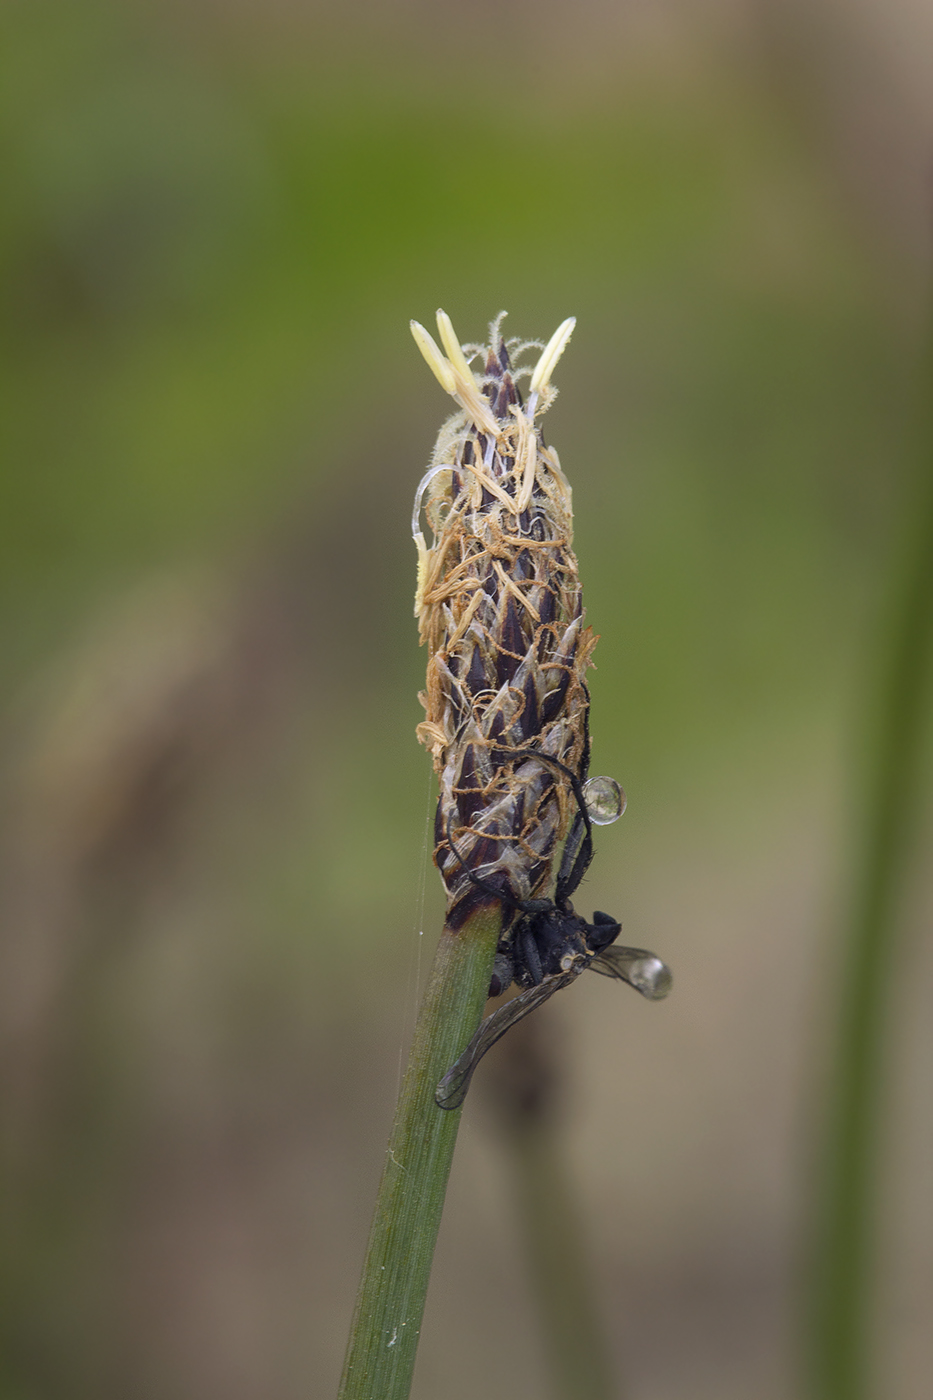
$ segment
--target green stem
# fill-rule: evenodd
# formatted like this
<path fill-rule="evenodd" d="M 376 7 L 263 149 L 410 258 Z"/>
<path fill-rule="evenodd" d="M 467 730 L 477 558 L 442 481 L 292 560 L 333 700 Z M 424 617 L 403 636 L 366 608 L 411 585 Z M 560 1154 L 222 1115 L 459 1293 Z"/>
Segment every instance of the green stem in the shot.
<path fill-rule="evenodd" d="M 547 1011 L 541 1011 L 514 1027 L 497 1051 L 494 1072 L 483 1087 L 496 1112 L 513 1182 L 514 1211 L 520 1232 L 540 1324 L 541 1338 L 553 1400 L 610 1400 L 615 1392 L 610 1354 L 587 1261 L 577 1201 L 562 1153 L 558 1101 L 560 1095 L 561 1061 L 554 1048 L 554 1028 Z"/>
<path fill-rule="evenodd" d="M 553 1124 L 542 1118 L 532 1118 L 513 1126 L 509 1139 L 516 1188 L 514 1194 L 521 1223 L 531 1283 L 537 1303 L 552 1392 L 556 1400 L 609 1400 L 613 1393 L 612 1377 L 605 1339 L 599 1321 L 580 1233 L 577 1205 L 569 1183 Z"/>
<path fill-rule="evenodd" d="M 811 1326 L 811 1390 L 816 1400 L 860 1400 L 870 1393 L 869 1366 L 870 1289 L 873 1260 L 873 1208 L 883 1093 L 882 1071 L 891 983 L 894 972 L 897 913 L 917 802 L 933 625 L 933 425 L 929 423 L 924 444 L 924 478 L 913 516 L 908 548 L 898 554 L 898 573 L 906 562 L 880 676 L 871 765 L 863 801 L 867 824 L 863 836 L 843 981 L 843 995 L 829 1104 L 825 1168 L 816 1224 Z"/>
<path fill-rule="evenodd" d="M 435 1243 L 442 1211 L 461 1110 L 440 1110 L 434 1100 L 435 1085 L 469 1042 L 482 1014 L 501 925 L 501 905 L 494 902 L 480 909 L 459 931 L 443 930 L 415 1031 L 386 1157 L 346 1358 L 338 1400 L 404 1400 L 409 1394 Z"/>

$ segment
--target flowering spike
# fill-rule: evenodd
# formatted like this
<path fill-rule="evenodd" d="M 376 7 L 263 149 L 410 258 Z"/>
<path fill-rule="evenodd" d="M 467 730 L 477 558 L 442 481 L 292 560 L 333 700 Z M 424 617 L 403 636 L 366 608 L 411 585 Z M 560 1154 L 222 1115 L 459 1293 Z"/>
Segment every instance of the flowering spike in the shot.
<path fill-rule="evenodd" d="M 465 411 L 446 423 L 416 498 L 416 513 L 423 513 L 434 539 L 429 547 L 414 523 L 420 573 L 416 603 L 422 639 L 430 652 L 419 737 L 432 752 L 440 784 L 434 855 L 448 892 L 448 919 L 458 928 L 492 887 L 501 890 L 514 916 L 515 902 L 539 898 L 553 883 L 556 857 L 579 811 L 572 781 L 586 779 L 589 757 L 587 671 L 596 637 L 584 625 L 581 590 L 573 551 L 570 490 L 557 459 L 522 406 L 508 351 L 495 322 L 480 380 L 469 369 L 447 316 L 440 312 L 437 326 L 448 358 L 443 358 L 426 332 L 415 336 L 428 359 L 427 345 L 456 379 L 455 397 Z M 553 337 L 537 371 L 543 407 L 548 406 L 548 377 L 575 324 L 570 320 Z M 486 893 L 470 877 L 481 876 Z"/>
<path fill-rule="evenodd" d="M 530 394 L 543 394 L 548 388 L 551 375 L 565 348 L 575 328 L 575 317 L 569 317 L 561 324 L 552 336 L 541 356 L 533 372 L 529 388 Z"/>
<path fill-rule="evenodd" d="M 410 323 L 411 332 L 424 358 L 441 385 L 448 393 L 455 394 L 457 387 L 452 367 L 440 350 L 430 333 L 417 321 L 413 319 Z"/>

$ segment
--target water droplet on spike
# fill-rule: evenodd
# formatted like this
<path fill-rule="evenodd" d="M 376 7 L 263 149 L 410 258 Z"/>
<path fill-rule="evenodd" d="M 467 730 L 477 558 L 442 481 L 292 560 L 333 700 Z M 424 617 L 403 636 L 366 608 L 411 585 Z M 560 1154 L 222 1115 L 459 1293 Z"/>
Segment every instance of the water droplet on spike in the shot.
<path fill-rule="evenodd" d="M 618 783 L 610 777 L 600 776 L 589 779 L 583 786 L 584 799 L 591 822 L 598 825 L 607 825 L 616 821 L 624 812 L 627 800 L 624 792 Z"/>
<path fill-rule="evenodd" d="M 657 1000 L 665 998 L 670 992 L 672 985 L 672 974 L 666 964 L 654 955 L 649 955 L 633 960 L 629 968 L 629 979 L 632 986 L 648 999 Z"/>

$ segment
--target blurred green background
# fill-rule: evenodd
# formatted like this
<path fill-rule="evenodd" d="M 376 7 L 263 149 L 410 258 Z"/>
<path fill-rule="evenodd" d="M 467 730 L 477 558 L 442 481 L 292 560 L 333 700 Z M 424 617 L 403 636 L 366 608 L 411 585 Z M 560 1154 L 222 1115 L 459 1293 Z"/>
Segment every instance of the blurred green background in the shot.
<path fill-rule="evenodd" d="M 575 488 L 576 538 L 590 621 L 601 636 L 592 683 L 593 770 L 618 776 L 630 797 L 623 823 L 605 832 L 578 906 L 614 911 L 629 942 L 657 949 L 675 968 L 676 995 L 655 1008 L 594 977 L 545 1010 L 565 1068 L 562 1117 L 603 1317 L 629 1400 L 783 1400 L 796 1395 L 800 1260 L 861 784 L 865 714 L 912 487 L 911 437 L 928 252 L 925 202 L 933 85 L 924 7 L 874 5 L 503 3 L 9 0 L 0 12 L 0 293 L 2 304 L 0 579 L 5 793 L 2 832 L 3 1311 L 0 1393 L 5 1399 L 253 1400 L 334 1394 L 403 1053 L 443 906 L 425 851 L 433 781 L 414 734 L 424 664 L 412 615 L 411 499 L 449 404 L 420 361 L 406 324 L 443 306 L 466 341 L 506 306 L 508 334 L 547 337 L 567 314 L 579 319 L 546 429 Z M 500 1145 L 479 1078 L 466 1108 L 415 1380 L 418 1400 L 547 1394 Z M 929 917 L 933 891 L 919 841 L 903 906 L 896 1017 L 890 1030 L 876 1321 L 886 1400 L 920 1396 L 930 1372 L 933 1238 Z"/>

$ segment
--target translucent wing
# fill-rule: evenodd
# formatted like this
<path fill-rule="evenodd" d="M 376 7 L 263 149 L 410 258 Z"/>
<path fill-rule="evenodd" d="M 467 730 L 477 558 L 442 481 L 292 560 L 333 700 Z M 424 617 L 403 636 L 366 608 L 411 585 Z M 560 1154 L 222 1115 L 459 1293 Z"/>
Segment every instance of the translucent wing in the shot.
<path fill-rule="evenodd" d="M 459 1108 L 463 1103 L 475 1069 L 486 1052 L 514 1025 L 564 987 L 570 984 L 588 965 L 580 961 L 566 971 L 547 977 L 539 984 L 527 989 L 485 1018 L 465 1050 L 439 1082 L 434 1098 L 440 1108 L 448 1110 Z"/>
<path fill-rule="evenodd" d="M 672 986 L 672 975 L 668 966 L 654 954 L 646 950 L 612 945 L 593 958 L 588 965 L 590 969 L 603 975 L 623 980 L 650 1000 L 660 1000 L 667 996 Z"/>

